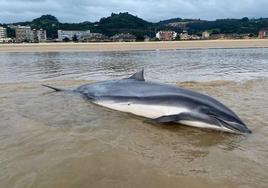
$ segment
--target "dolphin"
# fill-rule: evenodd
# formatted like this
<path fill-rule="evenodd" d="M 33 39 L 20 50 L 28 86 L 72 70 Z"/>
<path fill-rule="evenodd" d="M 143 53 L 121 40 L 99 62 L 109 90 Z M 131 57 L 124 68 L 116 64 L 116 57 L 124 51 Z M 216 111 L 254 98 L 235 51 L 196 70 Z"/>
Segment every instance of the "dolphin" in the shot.
<path fill-rule="evenodd" d="M 141 71 L 137 72 L 128 78 L 117 80 L 104 81 L 82 85 L 74 90 L 73 91 L 82 94 L 90 101 L 98 105 L 119 111 L 130 113 L 150 119 L 154 122 L 165 123 L 173 122 L 194 127 L 211 129 L 228 132 L 242 134 L 252 133 L 251 131 L 233 111 L 215 99 L 209 96 L 190 90 L 169 85 L 145 81 L 144 76 L 144 70 L 142 69 Z M 48 85 L 42 85 L 61 92 L 63 89 L 56 88 Z"/>

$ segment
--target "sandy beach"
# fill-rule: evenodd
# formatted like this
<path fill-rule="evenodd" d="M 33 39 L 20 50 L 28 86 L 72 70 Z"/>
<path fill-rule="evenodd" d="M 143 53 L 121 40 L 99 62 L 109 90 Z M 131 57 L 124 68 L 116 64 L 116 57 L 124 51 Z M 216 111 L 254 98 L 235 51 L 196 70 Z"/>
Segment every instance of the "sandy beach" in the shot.
<path fill-rule="evenodd" d="M 84 52 L 113 51 L 128 51 L 151 50 L 164 50 L 187 49 L 222 48 L 258 48 L 268 47 L 268 39 L 250 39 L 248 40 L 217 40 L 195 41 L 178 41 L 156 42 L 133 42 L 129 43 L 123 42 L 91 43 L 50 43 L 28 44 L 0 44 L 0 52 Z"/>

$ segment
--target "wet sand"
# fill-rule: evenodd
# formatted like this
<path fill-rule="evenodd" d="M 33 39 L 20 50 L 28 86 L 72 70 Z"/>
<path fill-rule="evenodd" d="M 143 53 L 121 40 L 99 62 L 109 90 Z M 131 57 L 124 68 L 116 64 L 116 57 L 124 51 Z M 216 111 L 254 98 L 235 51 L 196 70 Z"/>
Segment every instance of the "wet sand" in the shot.
<path fill-rule="evenodd" d="M 268 48 L 248 49 L 215 49 L 156 51 L 71 53 L 71 49 L 68 53 L 53 52 L 49 53 L 0 53 L 0 170 L 0 187 L 7 188 L 32 188 L 115 187 L 161 187 L 234 188 L 266 188 L 268 184 L 268 99 L 268 83 L 267 72 Z M 107 109 L 90 103 L 78 94 L 67 92 L 54 93 L 47 88 L 41 87 L 41 83 L 63 88 L 74 88 L 87 82 L 125 78 L 144 67 L 146 80 L 173 84 L 205 93 L 221 101 L 237 113 L 254 133 L 247 136 L 237 135 L 188 127 L 176 124 L 153 124 L 140 117 Z"/>
<path fill-rule="evenodd" d="M 268 80 L 265 78 L 238 82 L 220 80 L 208 82 L 177 82 L 178 86 L 189 88 L 208 94 L 220 100 L 237 112 L 239 115 L 252 130 L 254 134 L 247 136 L 235 135 L 171 124 L 167 125 L 156 125 L 145 122 L 143 118 L 124 113 L 114 111 L 91 104 L 79 95 L 73 93 L 63 92 L 55 93 L 39 85 L 44 83 L 66 88 L 73 88 L 88 81 L 53 80 L 42 82 L 30 82 L 6 84 L 0 84 L 0 114 L 1 118 L 0 129 L 0 187 L 66 188 L 71 187 L 181 187 L 216 188 L 232 187 L 247 188 L 251 187 L 266 188 L 268 184 L 268 148 L 268 118 Z"/>
<path fill-rule="evenodd" d="M 214 48 L 259 48 L 268 47 L 268 39 L 250 39 L 248 40 L 215 40 L 193 41 L 178 41 L 156 42 L 128 42 L 130 43 L 123 42 L 111 43 L 113 42 L 101 43 L 51 43 L 29 44 L 0 44 L 0 52 L 93 52 L 116 51 L 128 51 L 151 50 L 164 50 L 187 49 L 191 49 Z"/>

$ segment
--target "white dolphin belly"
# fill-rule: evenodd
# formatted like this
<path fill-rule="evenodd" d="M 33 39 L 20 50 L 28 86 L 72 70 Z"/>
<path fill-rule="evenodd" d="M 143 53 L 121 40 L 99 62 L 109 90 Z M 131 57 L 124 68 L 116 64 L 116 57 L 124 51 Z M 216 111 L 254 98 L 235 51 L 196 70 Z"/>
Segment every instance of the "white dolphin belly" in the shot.
<path fill-rule="evenodd" d="M 182 120 L 177 123 L 180 123 L 184 125 L 187 125 L 193 127 L 204 128 L 208 129 L 219 130 L 227 132 L 231 132 L 233 133 L 235 132 L 225 127 L 221 126 L 221 127 L 219 126 L 206 123 L 198 121 Z"/>
<path fill-rule="evenodd" d="M 177 115 L 181 113 L 188 112 L 189 112 L 189 110 L 185 108 L 181 107 L 169 106 L 159 105 L 145 104 L 125 103 L 120 103 L 112 101 L 95 101 L 94 103 L 98 104 L 98 105 L 106 107 L 112 109 L 137 115 L 140 116 L 152 119 L 155 119 L 164 116 L 173 115 Z M 224 127 L 220 127 L 216 125 L 214 125 L 199 121 L 183 120 L 181 120 L 175 123 L 177 123 L 194 127 L 211 129 L 224 131 L 229 132 L 235 132 Z"/>
<path fill-rule="evenodd" d="M 144 117 L 153 119 L 158 118 L 162 116 L 165 116 L 179 114 L 184 112 L 188 112 L 189 111 L 185 108 L 183 108 L 172 106 L 155 105 L 151 104 L 144 104 L 124 103 L 119 103 L 111 101 L 96 101 L 95 103 L 102 106 L 112 109 L 118 110 L 119 111 L 131 113 L 136 115 Z"/>

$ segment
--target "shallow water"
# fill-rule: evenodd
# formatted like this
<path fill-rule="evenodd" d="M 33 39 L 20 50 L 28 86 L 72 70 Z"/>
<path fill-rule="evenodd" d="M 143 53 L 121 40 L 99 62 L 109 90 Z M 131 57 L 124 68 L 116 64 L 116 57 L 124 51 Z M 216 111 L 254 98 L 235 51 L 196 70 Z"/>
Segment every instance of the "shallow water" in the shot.
<path fill-rule="evenodd" d="M 150 80 L 158 80 L 162 82 L 195 81 L 226 80 L 234 80 L 255 79 L 267 76 L 268 72 L 267 60 L 268 58 L 268 48 L 255 48 L 250 49 L 216 49 L 184 50 L 160 51 L 145 51 L 123 52 L 95 52 L 87 53 L 83 52 L 65 53 L 61 52 L 47 53 L 0 53 L 0 60 L 1 64 L 0 75 L 0 83 L 6 83 L 22 81 L 61 79 L 96 80 L 103 80 L 126 77 L 138 69 L 145 68 L 146 78 Z"/>
<path fill-rule="evenodd" d="M 268 49 L 228 49 L 218 50 L 147 52 L 98 53 L 56 53 L 32 54 L 16 53 L 0 54 L 1 58 L 0 111 L 1 120 L 0 127 L 0 187 L 133 187 L 239 187 L 243 188 L 252 187 L 267 187 L 268 183 L 268 85 L 267 70 L 268 62 L 266 58 Z M 99 80 L 125 76 L 142 67 L 149 69 L 146 73 L 150 79 L 157 78 L 159 82 L 171 82 L 181 87 L 188 88 L 208 94 L 218 99 L 235 111 L 254 133 L 250 135 L 244 136 L 194 128 L 172 124 L 168 125 L 150 124 L 145 119 L 128 114 L 114 111 L 91 104 L 79 95 L 68 92 L 55 93 L 39 85 L 44 83 L 65 88 L 74 88 L 89 81 L 85 80 Z M 188 58 L 185 57 L 185 70 L 178 74 L 171 74 L 179 69 L 177 62 L 182 63 L 178 56 L 188 53 L 190 63 L 200 60 L 199 69 L 193 65 L 196 69 L 186 68 Z M 87 63 L 91 68 L 99 66 L 96 72 L 88 68 L 84 68 L 83 59 L 102 59 L 104 63 L 103 56 L 113 61 L 113 69 L 104 65 Z M 228 60 L 221 70 L 216 61 L 214 66 L 208 67 L 204 62 L 211 62 L 222 58 Z M 48 59 L 54 62 L 58 61 L 59 67 L 53 72 Z M 240 67 L 228 58 L 237 59 L 240 53 Z M 46 72 L 39 66 L 37 62 L 49 67 Z M 16 57 L 18 61 L 24 61 L 25 67 L 18 63 L 14 64 Z M 199 57 L 199 53 L 207 57 L 207 61 Z M 150 56 L 157 61 L 154 67 Z M 186 76 L 197 74 L 191 79 Z M 253 65 L 249 63 L 247 69 L 245 64 L 252 61 Z M 207 70 L 211 75 L 204 75 Z M 253 52 L 260 56 L 252 56 Z M 74 58 L 74 64 L 70 58 Z M 155 73 L 160 70 L 159 74 Z"/>

